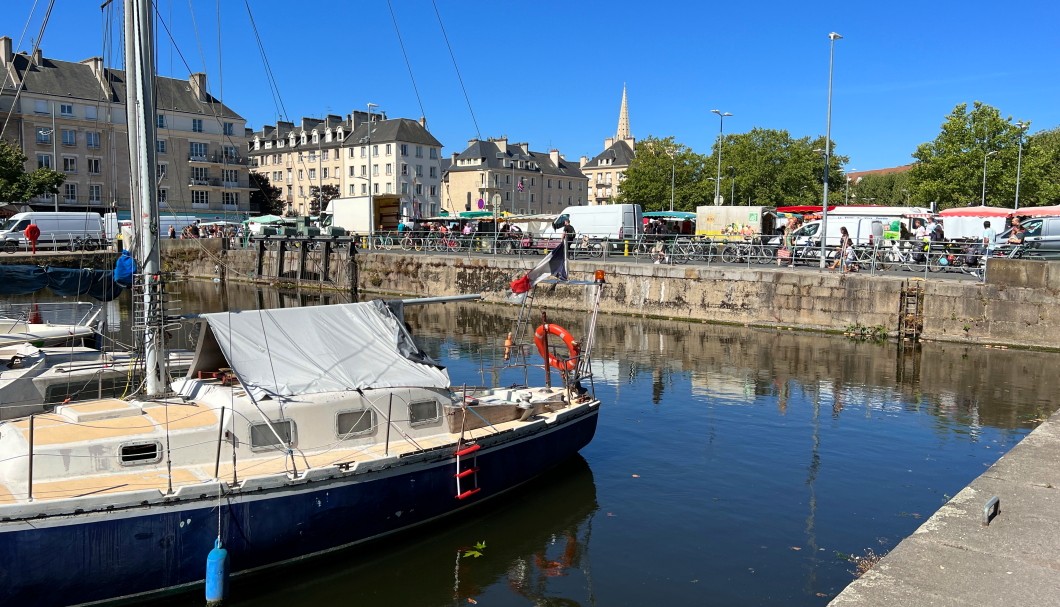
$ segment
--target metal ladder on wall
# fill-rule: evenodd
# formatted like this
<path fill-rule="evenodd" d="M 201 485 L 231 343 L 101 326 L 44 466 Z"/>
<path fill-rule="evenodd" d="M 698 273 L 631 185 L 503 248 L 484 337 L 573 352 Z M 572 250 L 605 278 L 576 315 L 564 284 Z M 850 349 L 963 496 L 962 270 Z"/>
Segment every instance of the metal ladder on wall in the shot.
<path fill-rule="evenodd" d="M 923 284 L 918 282 L 907 282 L 901 290 L 899 316 L 899 338 L 904 341 L 918 339 L 923 329 L 923 305 L 924 293 Z"/>

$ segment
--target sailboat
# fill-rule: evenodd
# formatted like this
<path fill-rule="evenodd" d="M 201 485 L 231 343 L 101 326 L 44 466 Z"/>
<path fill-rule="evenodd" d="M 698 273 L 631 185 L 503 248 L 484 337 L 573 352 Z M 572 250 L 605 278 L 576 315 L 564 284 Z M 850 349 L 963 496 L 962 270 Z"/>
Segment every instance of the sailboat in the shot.
<path fill-rule="evenodd" d="M 475 506 L 523 484 L 573 456 L 595 436 L 601 402 L 592 394 L 591 355 L 604 275 L 598 272 L 591 281 L 569 281 L 555 287 L 587 289 L 585 333 L 576 341 L 571 332 L 544 321 L 534 333 L 530 319 L 535 290 L 523 295 L 514 343 L 505 342 L 505 359 L 510 366 L 531 348 L 518 338 L 532 334 L 543 358 L 544 384 L 455 390 L 445 369 L 419 349 L 402 319 L 405 302 L 378 301 L 305 308 L 203 314 L 193 362 L 184 380 L 165 383 L 162 321 L 165 293 L 158 255 L 157 202 L 154 197 L 152 78 L 151 1 L 126 0 L 126 48 L 132 171 L 137 180 L 139 274 L 134 288 L 142 301 L 148 397 L 128 400 L 104 399 L 57 406 L 55 411 L 0 423 L 0 604 L 50 606 L 130 600 L 205 584 L 208 605 L 224 600 L 229 577 L 306 559 L 373 540 L 447 516 L 469 516 Z"/>

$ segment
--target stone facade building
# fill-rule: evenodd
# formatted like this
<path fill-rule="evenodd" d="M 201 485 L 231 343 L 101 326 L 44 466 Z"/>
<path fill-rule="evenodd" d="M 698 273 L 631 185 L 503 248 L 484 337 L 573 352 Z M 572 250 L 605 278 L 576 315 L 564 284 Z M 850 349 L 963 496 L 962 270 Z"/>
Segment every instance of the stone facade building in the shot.
<path fill-rule="evenodd" d="M 94 57 L 77 63 L 45 58 L 40 50 L 32 55 L 12 52 L 11 37 L 0 37 L 0 81 L 5 83 L 0 94 L 0 110 L 4 116 L 11 115 L 2 137 L 22 149 L 27 157 L 26 170 L 47 167 L 63 172 L 67 177 L 56 199 L 49 195 L 27 202 L 36 210 L 130 210 L 130 188 L 124 71 L 104 67 L 102 58 Z M 206 75 L 198 73 L 185 80 L 157 77 L 157 187 L 162 212 L 205 214 L 231 212 L 246 213 L 249 209 L 249 175 L 246 164 L 245 120 L 207 92 Z"/>
<path fill-rule="evenodd" d="M 345 117 L 331 115 L 321 118 L 303 118 L 299 124 L 281 121 L 250 134 L 249 149 L 252 170 L 268 177 L 273 185 L 280 188 L 289 213 L 309 214 L 312 188 L 334 185 L 342 197 L 367 196 L 370 188 L 373 196 L 400 197 L 400 220 L 436 215 L 439 210 L 441 183 L 441 143 L 427 130 L 425 118 L 418 121 L 405 118 L 388 119 L 384 113 L 355 111 Z"/>
<path fill-rule="evenodd" d="M 630 134 L 628 112 L 627 89 L 623 88 L 618 127 L 615 137 L 606 139 L 604 143 L 604 151 L 590 160 L 583 156 L 581 160 L 581 169 L 588 179 L 588 191 L 587 198 L 590 205 L 610 204 L 618 197 L 625 174 L 635 156 L 636 142 Z"/>
<path fill-rule="evenodd" d="M 451 214 L 473 210 L 487 210 L 520 214 L 558 213 L 568 206 L 586 205 L 587 179 L 575 162 L 568 162 L 555 148 L 547 153 L 531 151 L 527 143 L 509 143 L 506 138 L 484 140 L 472 139 L 462 153 L 452 155 L 447 168 L 442 207 Z"/>

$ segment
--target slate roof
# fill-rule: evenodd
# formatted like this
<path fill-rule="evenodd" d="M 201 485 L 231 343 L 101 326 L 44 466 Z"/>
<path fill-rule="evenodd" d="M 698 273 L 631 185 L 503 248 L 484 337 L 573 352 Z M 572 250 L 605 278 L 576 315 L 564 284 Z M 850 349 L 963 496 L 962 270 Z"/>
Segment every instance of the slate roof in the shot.
<path fill-rule="evenodd" d="M 561 156 L 558 166 L 553 163 L 549 154 L 531 150 L 526 154 L 518 145 L 508 144 L 506 152 L 502 152 L 496 142 L 477 140 L 456 157 L 456 161 L 447 170 L 452 172 L 475 171 L 490 169 L 507 169 L 511 166 L 506 162 L 510 159 L 533 161 L 537 163 L 538 171 L 544 175 L 555 175 L 576 178 L 585 178 L 577 163 L 568 161 Z M 459 160 L 478 159 L 484 161 L 478 164 L 469 166 L 459 166 Z M 527 171 L 532 170 L 525 168 L 518 170 Z"/>
<path fill-rule="evenodd" d="M 417 121 L 406 118 L 398 118 L 372 122 L 373 129 L 371 137 L 372 142 L 403 142 L 431 146 L 442 147 L 442 143 L 438 140 Z M 363 122 L 355 129 L 347 134 L 344 142 L 348 145 L 359 145 L 362 139 L 367 140 L 369 122 Z"/>
<path fill-rule="evenodd" d="M 124 70 L 104 68 L 105 87 L 98 81 L 90 64 L 70 62 L 44 58 L 41 66 L 34 65 L 30 57 L 23 53 L 13 55 L 12 62 L 20 78 L 25 82 L 23 92 L 77 100 L 85 102 L 109 101 L 122 104 L 126 102 L 126 83 Z M 199 101 L 192 91 L 190 81 L 159 76 L 156 80 L 156 109 L 160 111 L 176 111 L 207 116 L 218 116 L 243 120 L 241 116 L 207 93 L 207 101 Z"/>
<path fill-rule="evenodd" d="M 610 166 L 629 166 L 634 158 L 635 154 L 633 149 L 627 140 L 618 140 L 605 150 L 587 163 L 584 168 L 594 169 Z M 601 161 L 611 159 L 610 164 L 602 165 Z"/>

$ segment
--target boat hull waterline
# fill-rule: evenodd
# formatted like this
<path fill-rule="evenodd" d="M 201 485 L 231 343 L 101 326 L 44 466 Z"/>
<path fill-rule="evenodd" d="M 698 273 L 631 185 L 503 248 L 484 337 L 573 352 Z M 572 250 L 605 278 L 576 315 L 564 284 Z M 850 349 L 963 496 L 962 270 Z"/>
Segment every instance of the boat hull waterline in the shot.
<path fill-rule="evenodd" d="M 81 605 L 140 597 L 203 583 L 206 557 L 218 535 L 218 521 L 233 575 L 299 560 L 374 539 L 449 515 L 525 483 L 570 458 L 591 441 L 598 425 L 598 401 L 576 408 L 531 432 L 511 431 L 483 438 L 477 457 L 479 492 L 465 500 L 455 498 L 455 464 L 452 448 L 411 454 L 387 468 L 345 473 L 336 468 L 334 477 L 304 483 L 304 490 L 291 490 L 290 484 L 269 489 L 230 492 L 219 501 L 216 493 L 183 501 L 165 500 L 130 508 L 0 522 L 0 604 L 48 606 Z M 58 580 L 55 571 L 67 571 L 71 574 Z"/>

